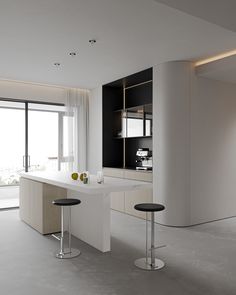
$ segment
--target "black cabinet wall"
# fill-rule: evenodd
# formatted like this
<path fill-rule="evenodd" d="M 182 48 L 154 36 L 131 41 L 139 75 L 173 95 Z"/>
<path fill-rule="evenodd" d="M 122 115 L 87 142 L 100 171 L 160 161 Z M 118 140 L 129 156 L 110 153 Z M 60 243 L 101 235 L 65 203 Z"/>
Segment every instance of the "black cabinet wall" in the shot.
<path fill-rule="evenodd" d="M 127 108 L 149 104 L 152 104 L 152 68 L 140 72 L 115 81 L 105 85 L 103 85 L 103 167 L 124 168 L 128 168 L 135 169 L 135 156 L 138 148 L 148 148 L 152 151 L 152 137 L 135 137 L 123 138 L 116 135 L 120 132 L 121 133 L 122 126 L 121 117 L 121 111 Z"/>
<path fill-rule="evenodd" d="M 123 87 L 115 87 L 107 86 L 103 88 L 103 167 L 115 167 L 119 168 L 123 167 L 123 144 L 122 140 L 117 140 L 114 136 L 114 129 L 116 124 L 120 124 L 119 118 L 114 116 L 114 111 L 118 109 L 123 109 Z"/>

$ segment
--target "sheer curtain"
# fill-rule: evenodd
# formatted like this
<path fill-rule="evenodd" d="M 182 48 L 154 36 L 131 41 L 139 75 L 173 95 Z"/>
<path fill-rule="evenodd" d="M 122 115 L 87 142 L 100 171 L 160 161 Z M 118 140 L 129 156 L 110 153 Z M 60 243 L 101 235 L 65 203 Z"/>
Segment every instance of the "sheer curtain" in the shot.
<path fill-rule="evenodd" d="M 69 89 L 67 92 L 66 103 L 65 101 L 66 110 L 67 130 L 63 129 L 68 133 L 67 138 L 68 144 L 67 149 L 68 151 L 66 170 L 71 171 L 87 171 L 88 135 L 88 114 L 89 94 L 89 90 Z"/>

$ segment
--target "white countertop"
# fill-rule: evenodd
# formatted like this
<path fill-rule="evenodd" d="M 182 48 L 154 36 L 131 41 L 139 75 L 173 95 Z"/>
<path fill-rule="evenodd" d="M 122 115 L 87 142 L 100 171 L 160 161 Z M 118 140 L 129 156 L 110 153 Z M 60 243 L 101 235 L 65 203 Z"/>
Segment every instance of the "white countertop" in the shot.
<path fill-rule="evenodd" d="M 148 182 L 132 180 L 118 178 L 108 177 L 104 177 L 104 184 L 98 184 L 96 175 L 90 175 L 90 184 L 83 184 L 80 180 L 71 180 L 71 172 L 64 172 L 60 171 L 56 172 L 37 171 L 35 172 L 27 172 L 21 173 L 21 177 L 53 185 L 71 190 L 77 191 L 82 193 L 93 194 L 100 194 L 114 192 L 122 191 L 137 190 L 143 188 L 151 188 L 152 184 Z"/>

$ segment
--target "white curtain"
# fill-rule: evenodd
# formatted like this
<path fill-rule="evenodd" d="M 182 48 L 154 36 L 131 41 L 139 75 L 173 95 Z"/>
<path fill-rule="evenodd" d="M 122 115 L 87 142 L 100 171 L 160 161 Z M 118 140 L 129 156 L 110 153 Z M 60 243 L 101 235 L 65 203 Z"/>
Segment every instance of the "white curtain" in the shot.
<path fill-rule="evenodd" d="M 88 167 L 87 163 L 88 145 L 88 116 L 89 94 L 89 90 L 69 89 L 67 92 L 66 102 L 65 103 L 66 109 L 67 131 L 67 142 L 68 140 L 67 154 L 68 154 L 66 158 L 67 160 L 66 170 L 71 171 L 86 171 Z"/>

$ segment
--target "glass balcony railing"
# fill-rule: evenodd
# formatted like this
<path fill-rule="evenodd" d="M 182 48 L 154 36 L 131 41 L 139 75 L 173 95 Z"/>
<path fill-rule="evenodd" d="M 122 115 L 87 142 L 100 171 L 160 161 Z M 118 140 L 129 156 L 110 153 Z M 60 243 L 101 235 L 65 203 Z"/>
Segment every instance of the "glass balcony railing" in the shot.
<path fill-rule="evenodd" d="M 0 186 L 15 186 L 19 185 L 19 180 L 21 171 L 22 172 L 24 172 L 24 168 L 19 168 L 16 167 L 12 168 L 6 168 L 0 169 Z M 29 171 L 34 172 L 32 171 L 37 171 L 52 170 L 57 171 L 58 169 L 58 158 L 56 157 L 48 157 L 44 164 L 38 164 L 32 165 L 29 167 Z"/>

